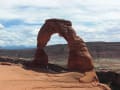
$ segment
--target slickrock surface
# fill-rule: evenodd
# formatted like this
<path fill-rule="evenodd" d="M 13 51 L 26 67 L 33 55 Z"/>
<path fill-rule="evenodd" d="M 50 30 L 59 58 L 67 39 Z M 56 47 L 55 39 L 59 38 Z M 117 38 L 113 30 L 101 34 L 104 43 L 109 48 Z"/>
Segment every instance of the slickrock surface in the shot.
<path fill-rule="evenodd" d="M 107 86 L 99 83 L 94 82 L 90 83 L 81 83 L 78 81 L 80 77 L 84 77 L 84 74 L 79 73 L 75 72 L 69 72 L 56 74 L 50 71 L 49 72 L 49 73 L 45 71 L 43 72 L 36 69 L 36 71 L 32 70 L 33 69 L 28 69 L 22 68 L 22 66 L 9 63 L 0 63 L 0 90 L 68 90 L 66 89 L 73 90 L 110 90 Z M 39 72 L 36 72 L 37 71 Z"/>

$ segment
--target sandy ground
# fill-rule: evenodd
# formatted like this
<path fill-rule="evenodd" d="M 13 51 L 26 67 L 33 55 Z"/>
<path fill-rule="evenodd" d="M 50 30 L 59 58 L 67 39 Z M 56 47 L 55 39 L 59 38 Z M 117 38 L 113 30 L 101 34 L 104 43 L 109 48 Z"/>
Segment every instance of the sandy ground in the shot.
<path fill-rule="evenodd" d="M 8 64 L 9 65 L 0 65 L 0 90 L 68 90 L 66 89 L 73 90 L 103 90 L 104 86 L 95 84 L 93 83 L 95 82 L 91 83 L 79 83 L 79 78 L 83 76 L 81 73 L 74 72 L 70 72 L 57 74 L 43 72 L 39 72 L 29 69 L 30 70 L 22 68 L 21 66 Z"/>

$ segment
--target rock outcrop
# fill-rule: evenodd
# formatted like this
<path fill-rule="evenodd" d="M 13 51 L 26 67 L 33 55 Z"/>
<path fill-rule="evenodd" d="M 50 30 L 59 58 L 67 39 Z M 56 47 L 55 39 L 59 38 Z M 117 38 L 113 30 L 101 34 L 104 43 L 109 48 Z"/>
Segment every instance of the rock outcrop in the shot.
<path fill-rule="evenodd" d="M 37 48 L 35 56 L 35 61 L 34 59 L 33 64 L 44 66 L 47 66 L 48 64 L 48 57 L 44 50 L 44 48 L 49 40 L 50 40 L 51 35 L 55 33 L 57 33 L 61 36 L 65 38 L 64 39 L 68 42 L 69 51 L 68 64 L 68 69 L 71 70 L 82 72 L 86 72 L 92 70 L 93 70 L 94 67 L 92 62 L 92 58 L 89 52 L 88 51 L 87 47 L 83 40 L 78 36 L 77 36 L 75 31 L 72 27 L 72 23 L 70 21 L 58 19 L 49 19 L 48 21 L 47 19 L 45 23 L 42 27 L 39 32 L 37 39 Z"/>
<path fill-rule="evenodd" d="M 42 67 L 47 67 L 48 63 L 48 57 L 44 50 L 44 48 L 49 40 L 50 40 L 51 35 L 55 34 L 53 33 L 58 33 L 61 37 L 65 37 L 64 38 L 68 43 L 69 50 L 68 65 L 68 69 L 71 71 L 77 71 L 83 73 L 85 73 L 85 76 L 82 78 L 80 78 L 80 82 L 85 82 L 98 81 L 97 78 L 95 71 L 94 73 L 94 68 L 91 55 L 90 54 L 88 50 L 86 45 L 82 39 L 78 36 L 77 35 L 75 31 L 72 27 L 72 23 L 70 21 L 58 19 L 47 19 L 45 23 L 40 30 L 38 34 L 37 41 L 37 48 L 35 56 L 35 58 L 32 63 L 32 64 L 36 66 L 38 65 Z"/>
<path fill-rule="evenodd" d="M 45 74 L 45 70 L 43 73 L 43 71 L 39 71 L 38 67 L 37 69 L 36 67 L 37 71 L 37 72 L 20 67 L 22 66 L 11 64 L 11 66 L 10 66 L 6 64 L 2 65 L 4 64 L 0 65 L 0 90 L 68 90 L 66 89 L 71 90 L 108 90 L 110 89 L 106 87 L 108 86 L 98 83 L 79 83 L 77 79 L 75 79 L 83 76 L 83 74 L 76 72 L 71 72 L 56 74 L 51 73 L 47 72 Z"/>

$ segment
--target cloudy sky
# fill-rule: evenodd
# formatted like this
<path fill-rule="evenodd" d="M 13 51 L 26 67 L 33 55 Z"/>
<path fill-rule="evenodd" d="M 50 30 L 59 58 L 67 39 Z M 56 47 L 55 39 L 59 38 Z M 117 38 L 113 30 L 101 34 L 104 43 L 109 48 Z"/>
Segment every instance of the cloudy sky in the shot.
<path fill-rule="evenodd" d="M 36 40 L 37 34 L 40 28 L 46 19 L 51 18 L 60 18 L 64 19 L 71 20 L 76 31 L 78 35 L 84 39 L 86 41 L 98 41 L 115 42 L 120 41 L 120 0 L 0 0 L 0 46 L 17 46 L 21 45 L 26 46 L 36 46 Z M 51 37 L 51 40 L 47 43 L 50 44 L 58 44 L 65 43 L 67 42 L 56 34 Z"/>

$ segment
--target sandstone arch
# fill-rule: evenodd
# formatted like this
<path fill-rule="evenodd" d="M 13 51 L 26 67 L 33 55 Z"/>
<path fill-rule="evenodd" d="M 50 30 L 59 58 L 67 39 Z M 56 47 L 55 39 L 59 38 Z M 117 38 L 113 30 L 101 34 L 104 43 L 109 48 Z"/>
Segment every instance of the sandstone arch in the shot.
<path fill-rule="evenodd" d="M 37 48 L 36 52 L 35 57 L 32 63 L 36 65 L 45 66 L 45 68 L 48 64 L 48 57 L 44 50 L 44 48 L 49 40 L 50 40 L 51 35 L 55 33 L 57 33 L 61 36 L 67 41 L 69 49 L 68 64 L 68 69 L 71 70 L 82 72 L 87 72 L 93 70 L 94 67 L 92 62 L 92 58 L 86 46 L 86 45 L 82 39 L 78 36 L 77 36 L 75 31 L 72 27 L 72 23 L 70 21 L 58 19 L 47 19 L 45 23 L 40 30 L 38 34 L 37 41 Z"/>

